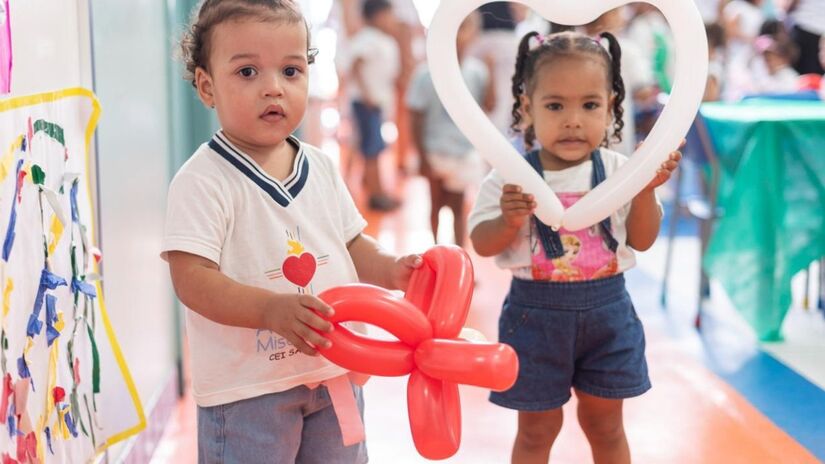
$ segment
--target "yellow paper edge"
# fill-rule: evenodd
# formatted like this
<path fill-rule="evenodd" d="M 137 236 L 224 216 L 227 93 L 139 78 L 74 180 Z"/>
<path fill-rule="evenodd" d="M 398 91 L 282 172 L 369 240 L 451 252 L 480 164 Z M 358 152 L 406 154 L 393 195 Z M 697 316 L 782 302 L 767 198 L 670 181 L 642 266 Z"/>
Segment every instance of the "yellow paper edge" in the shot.
<path fill-rule="evenodd" d="M 91 161 L 90 150 L 95 129 L 100 116 L 101 110 L 99 101 L 91 90 L 79 87 L 75 87 L 56 91 L 18 97 L 0 101 L 0 113 L 18 108 L 56 101 L 64 98 L 77 97 L 87 97 L 92 105 L 92 113 L 86 128 L 85 139 L 85 153 L 87 174 L 86 179 L 87 196 L 91 202 L 93 198 L 89 177 L 91 170 Z M 138 423 L 134 426 L 108 437 L 104 443 L 98 447 L 91 461 L 95 460 L 101 453 L 114 444 L 127 439 L 137 434 L 146 428 L 146 419 L 138 393 L 111 325 L 106 308 L 100 283 L 96 281 L 100 311 L 104 327 L 115 358 L 128 390 L 139 419 Z M 94 246 L 95 236 L 95 215 L 92 213 L 90 220 L 90 239 Z M 97 272 L 96 261 L 94 267 Z"/>

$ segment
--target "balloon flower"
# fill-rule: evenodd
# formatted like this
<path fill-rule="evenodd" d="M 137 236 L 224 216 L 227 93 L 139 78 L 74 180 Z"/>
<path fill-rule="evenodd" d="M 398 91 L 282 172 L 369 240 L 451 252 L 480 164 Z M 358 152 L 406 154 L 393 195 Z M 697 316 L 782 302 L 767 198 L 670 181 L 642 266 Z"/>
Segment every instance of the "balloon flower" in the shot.
<path fill-rule="evenodd" d="M 509 389 L 517 379 L 518 359 L 513 349 L 506 344 L 469 342 L 458 337 L 466 318 L 472 296 L 473 271 L 469 256 L 456 246 L 437 246 L 425 252 L 423 265 L 413 273 L 406 294 L 402 297 L 385 289 L 365 284 L 354 284 L 327 289 L 318 297 L 334 308 L 336 314 L 327 320 L 335 324 L 335 330 L 325 336 L 333 342 L 330 348 L 320 350 L 321 354 L 334 363 L 355 372 L 380 376 L 409 376 L 407 398 L 410 425 L 415 446 L 420 454 L 429 459 L 445 459 L 455 454 L 459 447 L 461 431 L 461 418 L 458 384 L 472 385 L 499 391 Z M 347 321 L 361 321 L 384 329 L 396 337 L 397 341 L 380 340 L 357 334 L 339 324 Z"/>

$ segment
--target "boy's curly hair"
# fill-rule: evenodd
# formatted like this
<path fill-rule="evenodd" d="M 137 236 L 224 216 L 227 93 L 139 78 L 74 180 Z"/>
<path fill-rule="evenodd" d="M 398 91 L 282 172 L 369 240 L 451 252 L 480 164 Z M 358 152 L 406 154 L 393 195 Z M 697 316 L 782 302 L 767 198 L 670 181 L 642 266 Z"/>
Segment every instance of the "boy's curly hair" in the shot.
<path fill-rule="evenodd" d="M 246 19 L 261 21 L 281 21 L 293 24 L 302 22 L 307 28 L 307 42 L 308 58 L 310 65 L 314 60 L 314 54 L 310 52 L 310 44 L 309 27 L 296 1 L 292 0 L 203 0 L 199 7 L 195 8 L 188 27 L 181 38 L 179 46 L 180 57 L 185 66 L 184 79 L 189 81 L 195 86 L 195 72 L 198 67 L 208 71 L 212 30 L 219 24 L 228 21 Z"/>

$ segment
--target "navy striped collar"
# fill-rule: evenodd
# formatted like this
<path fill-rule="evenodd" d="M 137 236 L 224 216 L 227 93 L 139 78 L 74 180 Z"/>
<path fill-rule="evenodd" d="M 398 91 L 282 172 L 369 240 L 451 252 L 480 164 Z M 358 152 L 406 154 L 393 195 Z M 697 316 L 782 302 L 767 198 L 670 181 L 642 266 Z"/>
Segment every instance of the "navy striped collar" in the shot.
<path fill-rule="evenodd" d="M 297 148 L 297 152 L 291 173 L 285 180 L 281 181 L 270 176 L 248 155 L 232 144 L 220 130 L 213 137 L 209 143 L 210 148 L 231 164 L 262 189 L 275 201 L 283 207 L 287 207 L 299 195 L 307 181 L 309 170 L 309 162 L 302 145 L 297 139 L 291 136 L 286 141 Z"/>

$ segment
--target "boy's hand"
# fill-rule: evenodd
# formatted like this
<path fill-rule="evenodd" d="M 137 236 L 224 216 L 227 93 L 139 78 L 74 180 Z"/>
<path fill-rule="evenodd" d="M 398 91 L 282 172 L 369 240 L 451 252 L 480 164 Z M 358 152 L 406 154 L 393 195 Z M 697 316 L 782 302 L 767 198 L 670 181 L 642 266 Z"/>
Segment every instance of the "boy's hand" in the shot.
<path fill-rule="evenodd" d="M 265 327 L 284 337 L 303 353 L 315 357 L 318 353 L 315 347 L 321 347 L 328 348 L 332 345 L 330 341 L 320 334 L 333 332 L 333 325 L 319 316 L 316 312 L 329 318 L 335 313 L 331 307 L 319 299 L 311 295 L 301 294 L 276 294 L 270 301 L 266 317 Z"/>
<path fill-rule="evenodd" d="M 657 187 L 663 184 L 670 179 L 673 171 L 677 168 L 679 163 L 682 158 L 682 155 L 680 151 L 673 151 L 670 155 L 667 161 L 664 162 L 657 171 L 656 175 L 652 181 L 644 188 L 643 192 L 652 192 Z"/>
<path fill-rule="evenodd" d="M 532 194 L 522 194 L 522 189 L 519 185 L 507 184 L 503 186 L 500 204 L 503 219 L 508 226 L 515 229 L 520 229 L 534 212 L 537 205 Z"/>
<path fill-rule="evenodd" d="M 394 288 L 399 290 L 406 291 L 407 289 L 412 272 L 423 264 L 423 258 L 418 254 L 411 254 L 397 258 L 391 270 L 391 281 Z"/>

